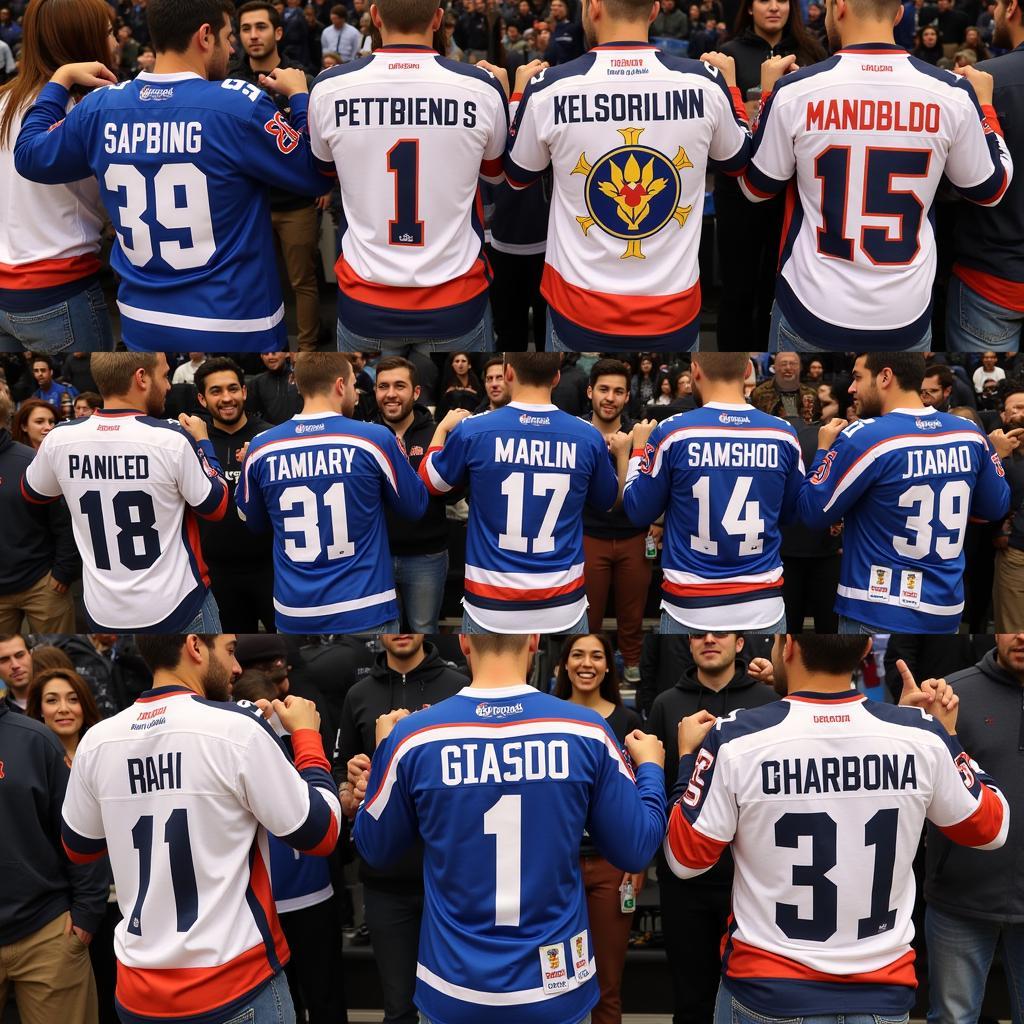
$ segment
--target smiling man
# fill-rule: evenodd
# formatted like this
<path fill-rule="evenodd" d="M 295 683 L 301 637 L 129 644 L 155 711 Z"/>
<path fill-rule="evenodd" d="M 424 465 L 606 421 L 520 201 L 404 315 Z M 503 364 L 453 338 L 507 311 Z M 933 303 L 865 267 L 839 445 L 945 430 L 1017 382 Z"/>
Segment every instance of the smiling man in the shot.
<path fill-rule="evenodd" d="M 32 677 L 32 656 L 25 639 L 21 634 L 0 634 L 0 689 L 6 688 L 12 702 L 21 710 L 25 709 L 28 691 Z"/>

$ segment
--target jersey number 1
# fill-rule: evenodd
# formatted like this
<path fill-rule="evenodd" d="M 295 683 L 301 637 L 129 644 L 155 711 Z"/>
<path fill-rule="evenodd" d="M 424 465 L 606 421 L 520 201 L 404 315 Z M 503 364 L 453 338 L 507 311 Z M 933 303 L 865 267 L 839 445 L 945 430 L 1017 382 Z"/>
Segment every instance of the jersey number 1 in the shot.
<path fill-rule="evenodd" d="M 494 835 L 496 842 L 495 879 L 495 926 L 518 927 L 520 922 L 521 890 L 521 795 L 504 795 L 483 815 L 484 835 Z"/>
<path fill-rule="evenodd" d="M 176 932 L 187 932 L 198 919 L 198 891 L 191 849 L 186 808 L 172 810 L 164 826 L 164 842 L 167 846 L 170 863 L 170 872 L 176 912 Z M 127 931 L 138 936 L 142 936 L 141 923 L 142 909 L 150 886 L 153 849 L 154 819 L 152 815 L 142 815 L 132 829 L 133 845 L 139 853 L 139 883 L 138 894 L 128 922 Z"/>
<path fill-rule="evenodd" d="M 397 141 L 387 153 L 387 170 L 394 176 L 395 198 L 395 216 L 389 223 L 389 244 L 404 246 L 422 246 L 424 242 L 424 223 L 418 218 L 419 180 L 419 139 Z"/>

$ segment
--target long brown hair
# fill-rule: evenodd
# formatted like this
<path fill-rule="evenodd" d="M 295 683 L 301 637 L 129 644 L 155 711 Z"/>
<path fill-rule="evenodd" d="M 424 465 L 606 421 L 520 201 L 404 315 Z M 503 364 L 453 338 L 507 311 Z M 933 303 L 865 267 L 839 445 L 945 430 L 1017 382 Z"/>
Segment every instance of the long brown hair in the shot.
<path fill-rule="evenodd" d="M 602 646 L 606 659 L 607 671 L 601 682 L 599 691 L 602 698 L 617 706 L 622 705 L 622 700 L 613 647 L 608 637 L 603 633 L 570 635 L 563 644 L 555 668 L 554 696 L 568 701 L 572 695 L 572 685 L 566 668 L 570 654 L 577 641 L 591 636 L 598 640 Z"/>
<path fill-rule="evenodd" d="M 783 38 L 790 35 L 795 45 L 795 53 L 799 67 L 804 67 L 825 59 L 826 53 L 823 47 L 807 30 L 803 22 L 801 6 L 799 0 L 789 0 L 789 16 L 783 31 Z M 754 29 L 754 21 L 752 12 L 753 0 L 741 0 L 731 38 L 739 38 L 749 29 Z"/>
<path fill-rule="evenodd" d="M 35 675 L 29 689 L 26 704 L 26 716 L 42 722 L 42 698 L 45 685 L 55 679 L 62 679 L 69 683 L 78 698 L 82 712 L 83 720 L 79 738 L 85 735 L 89 728 L 100 721 L 99 711 L 92 693 L 84 679 L 74 670 L 66 668 L 54 668 Z"/>
<path fill-rule="evenodd" d="M 18 76 L 0 88 L 0 146 L 7 147 L 14 118 L 32 102 L 57 69 L 64 64 L 93 61 L 99 61 L 109 67 L 111 62 L 109 38 L 114 13 L 106 0 L 31 0 L 23 18 L 22 48 Z M 77 89 L 73 93 L 79 99 L 84 93 Z"/>
<path fill-rule="evenodd" d="M 33 412 L 39 408 L 43 408 L 53 413 L 54 425 L 60 422 L 60 413 L 52 404 L 41 399 L 32 399 L 24 400 L 14 418 L 11 430 L 11 436 L 14 441 L 32 447 L 27 432 L 27 422 Z"/>

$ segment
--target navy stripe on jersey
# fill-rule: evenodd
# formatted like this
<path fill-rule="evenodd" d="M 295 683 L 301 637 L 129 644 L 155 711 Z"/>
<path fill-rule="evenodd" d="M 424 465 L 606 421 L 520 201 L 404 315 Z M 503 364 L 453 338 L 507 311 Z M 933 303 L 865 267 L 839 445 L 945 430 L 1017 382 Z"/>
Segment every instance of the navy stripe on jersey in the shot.
<path fill-rule="evenodd" d="M 747 1006 L 770 1006 L 774 1015 L 799 1017 L 834 1014 L 837 1006 L 841 1006 L 845 1014 L 874 1014 L 897 1017 L 909 1012 L 915 1004 L 915 989 L 901 985 L 852 984 L 840 982 L 823 982 L 781 979 L 738 979 L 729 976 L 722 981 L 737 1000 Z"/>
<path fill-rule="evenodd" d="M 208 592 L 208 586 L 200 581 L 194 590 L 190 591 L 174 611 L 164 619 L 152 625 L 142 628 L 134 628 L 133 633 L 178 633 L 184 631 L 198 615 Z M 84 617 L 91 631 L 100 632 L 119 632 L 117 628 L 98 622 L 89 614 L 88 610 L 84 610 Z M 198 580 L 199 567 L 196 562 L 192 548 L 188 546 L 189 557 L 194 574 Z M 185 528 L 183 519 L 183 540 L 185 536 Z"/>
<path fill-rule="evenodd" d="M 107 846 L 105 838 L 93 839 L 83 836 L 71 829 L 66 823 L 62 821 L 61 828 L 62 841 L 69 858 L 75 863 L 85 863 L 97 859 L 106 852 Z"/>
<path fill-rule="evenodd" d="M 471 331 L 484 317 L 489 299 L 486 289 L 470 300 L 446 307 L 428 310 L 406 309 L 379 306 L 357 300 L 339 288 L 337 307 L 339 320 L 354 334 L 371 338 L 401 338 L 418 337 L 442 340 L 459 337 Z"/>
<path fill-rule="evenodd" d="M 574 351 L 644 351 L 648 350 L 691 351 L 700 339 L 700 316 L 673 332 L 664 335 L 646 336 L 617 334 L 613 335 L 586 329 L 563 316 L 549 305 L 548 310 L 555 333 L 561 341 Z"/>
<path fill-rule="evenodd" d="M 275 974 L 281 970 L 283 966 L 276 954 L 274 938 L 271 927 L 263 907 L 253 889 L 250 877 L 246 890 L 245 898 L 264 943 L 265 952 L 272 969 Z M 251 876 L 258 850 L 258 836 L 253 842 L 249 852 L 249 867 Z"/>
<path fill-rule="evenodd" d="M 223 1024 L 223 1022 L 236 1020 L 273 979 L 269 976 L 255 988 L 229 1003 L 202 1014 L 183 1017 L 161 1015 L 159 1018 L 138 1015 L 127 1009 L 123 1005 L 115 996 L 115 1002 L 119 1021 L 123 1024 L 153 1024 L 157 1021 L 161 1024 Z M 243 1015 L 242 1020 L 246 1019 Z"/>
<path fill-rule="evenodd" d="M 682 609 L 705 608 L 713 608 L 720 607 L 726 603 L 730 605 L 741 605 L 748 602 L 761 601 L 781 596 L 783 589 L 783 582 L 781 578 L 776 586 L 766 586 L 759 589 L 744 593 L 729 594 L 727 599 L 720 594 L 701 596 L 681 596 L 664 589 L 662 595 L 663 602 Z"/>
<path fill-rule="evenodd" d="M 334 819 L 328 804 L 314 789 L 321 788 L 331 792 L 336 792 L 336 788 L 329 773 L 319 767 L 304 768 L 299 774 L 310 786 L 310 807 L 305 819 L 293 832 L 277 837 L 294 849 L 301 851 L 312 851 L 330 834 Z"/>

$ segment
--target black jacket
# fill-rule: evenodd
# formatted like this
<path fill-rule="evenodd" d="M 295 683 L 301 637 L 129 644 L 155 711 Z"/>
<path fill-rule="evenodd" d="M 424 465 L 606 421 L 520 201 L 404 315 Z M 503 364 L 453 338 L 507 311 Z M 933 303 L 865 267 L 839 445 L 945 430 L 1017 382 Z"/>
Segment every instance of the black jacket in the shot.
<path fill-rule="evenodd" d="M 680 720 L 701 710 L 706 710 L 718 717 L 725 717 L 737 710 L 758 707 L 779 699 L 773 689 L 747 675 L 745 663 L 737 661 L 735 674 L 726 687 L 716 692 L 705 687 L 698 681 L 696 664 L 688 667 L 674 687 L 658 695 L 651 708 L 646 729 L 661 739 L 665 747 L 666 792 L 671 793 L 676 785 L 679 768 L 679 756 L 677 731 Z M 696 880 L 699 885 L 730 885 L 732 878 L 732 859 L 727 850 L 715 866 Z"/>
<path fill-rule="evenodd" d="M 792 36 L 786 35 L 774 46 L 755 32 L 753 28 L 747 28 L 742 35 L 729 40 L 719 47 L 720 51 L 734 58 L 736 69 L 736 81 L 742 97 L 746 101 L 748 89 L 761 86 L 761 65 L 772 57 L 796 54 L 796 43 Z"/>
<path fill-rule="evenodd" d="M 32 505 L 23 498 L 20 488 L 23 474 L 34 457 L 33 448 L 13 441 L 7 429 L 0 429 L 0 595 L 16 594 L 32 586 L 50 571 L 58 582 L 67 584 L 81 575 L 81 562 L 73 536 L 69 512 L 63 498 L 45 505 Z"/>
<path fill-rule="evenodd" d="M 7 945 L 34 933 L 70 909 L 74 925 L 94 934 L 106 912 L 109 868 L 105 857 L 87 865 L 72 865 L 61 850 L 61 812 L 69 776 L 63 748 L 50 729 L 25 715 L 11 714 L 5 702 L 0 701 L 0 833 L 3 837 L 3 869 L 0 873 L 0 946 Z"/>
<path fill-rule="evenodd" d="M 448 526 L 445 512 L 446 500 L 432 496 L 422 519 L 414 522 L 400 518 L 387 507 L 385 513 L 390 550 L 393 556 L 403 556 L 433 554 L 447 549 L 449 544 Z M 413 410 L 413 421 L 404 433 L 402 440 L 411 466 L 417 471 L 426 454 L 437 425 L 426 406 L 415 403 Z M 377 422 L 392 430 L 386 420 L 378 417 Z"/>
<path fill-rule="evenodd" d="M 977 665 L 947 677 L 960 697 L 957 734 L 963 748 L 994 780 L 1004 794 L 1010 809 L 1009 831 L 1005 844 L 996 851 L 979 851 L 954 844 L 932 825 L 928 827 L 925 896 L 930 905 L 957 915 L 1019 925 L 1024 923 L 1024 684 L 999 664 L 995 651 L 988 652 Z"/>
<path fill-rule="evenodd" d="M 388 668 L 386 651 L 380 653 L 369 676 L 356 683 L 347 695 L 342 713 L 340 751 L 337 770 L 341 780 L 346 777 L 348 760 L 360 753 L 372 755 L 375 749 L 376 720 L 380 715 L 399 708 L 415 711 L 447 699 L 469 684 L 470 680 L 441 659 L 432 643 L 426 642 L 424 646 L 425 658 L 412 672 L 402 675 Z M 422 886 L 422 847 L 418 845 L 383 871 L 361 862 L 360 877 L 364 880 Z"/>
<path fill-rule="evenodd" d="M 98 651 L 87 636 L 71 634 L 47 637 L 48 641 L 63 650 L 71 660 L 76 672 L 85 679 L 96 701 L 101 717 L 109 717 L 125 709 L 152 685 L 152 674 L 140 656 L 134 643 L 129 635 L 121 635 L 111 653 L 105 655 Z"/>
<path fill-rule="evenodd" d="M 583 527 L 585 536 L 603 539 L 628 539 L 647 532 L 647 528 L 639 529 L 632 524 L 621 505 L 608 511 L 599 511 L 585 504 L 583 515 Z M 624 410 L 621 416 L 619 432 L 628 433 L 632 430 L 633 425 L 632 421 Z M 582 418 L 593 424 L 595 415 L 591 412 Z"/>
<path fill-rule="evenodd" d="M 274 425 L 282 423 L 301 411 L 303 403 L 294 382 L 291 366 L 287 362 L 277 371 L 267 371 L 254 377 L 247 387 L 247 411 Z"/>

